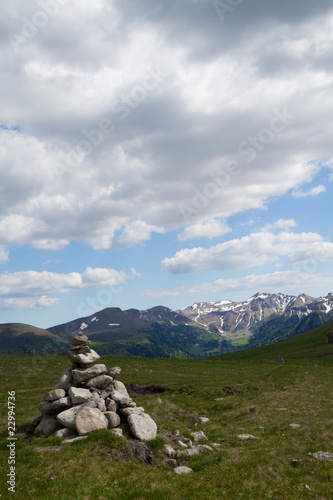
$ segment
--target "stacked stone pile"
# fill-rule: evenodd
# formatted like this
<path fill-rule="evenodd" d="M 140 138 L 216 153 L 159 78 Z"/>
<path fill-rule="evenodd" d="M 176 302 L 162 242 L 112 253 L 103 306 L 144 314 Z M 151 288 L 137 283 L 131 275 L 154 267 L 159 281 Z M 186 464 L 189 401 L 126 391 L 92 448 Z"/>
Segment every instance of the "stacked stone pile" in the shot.
<path fill-rule="evenodd" d="M 127 422 L 134 437 L 141 440 L 149 440 L 155 438 L 157 433 L 157 426 L 153 419 L 131 399 L 124 384 L 117 379 L 121 371 L 120 367 L 114 367 L 108 370 L 104 364 L 94 364 L 101 358 L 91 347 L 87 336 L 80 332 L 72 340 L 72 346 L 68 352 L 69 359 L 72 363 L 72 367 L 67 369 L 62 375 L 54 390 L 45 395 L 42 402 L 38 404 L 42 416 L 34 434 L 48 436 L 52 434 L 63 438 L 75 435 L 83 436 L 94 430 L 101 429 L 108 429 L 121 436 L 123 431 L 119 427 L 122 420 Z"/>

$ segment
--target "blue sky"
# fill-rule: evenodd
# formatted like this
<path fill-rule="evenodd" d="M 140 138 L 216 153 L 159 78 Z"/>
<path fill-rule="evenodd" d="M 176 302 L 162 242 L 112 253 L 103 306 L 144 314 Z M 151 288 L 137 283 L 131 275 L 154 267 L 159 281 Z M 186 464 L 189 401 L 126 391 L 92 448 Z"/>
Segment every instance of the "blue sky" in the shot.
<path fill-rule="evenodd" d="M 320 296 L 332 292 L 333 261 L 332 208 L 333 172 L 332 150 L 333 114 L 333 10 L 331 1 L 200 0 L 97 0 L 89 3 L 76 0 L 3 0 L 1 56 L 0 191 L 0 322 L 23 322 L 46 328 L 110 306 L 143 309 L 162 304 L 176 310 L 198 301 L 243 300 L 259 291 Z"/>

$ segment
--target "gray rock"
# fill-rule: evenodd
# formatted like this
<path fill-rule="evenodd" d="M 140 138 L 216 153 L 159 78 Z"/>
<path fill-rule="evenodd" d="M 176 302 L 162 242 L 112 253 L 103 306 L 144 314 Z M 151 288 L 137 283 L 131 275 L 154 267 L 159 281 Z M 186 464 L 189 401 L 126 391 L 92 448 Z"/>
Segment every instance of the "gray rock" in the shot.
<path fill-rule="evenodd" d="M 116 390 L 114 390 L 111 394 L 111 398 L 115 401 L 122 407 L 130 407 L 133 402 L 131 398 L 127 397 Z M 136 406 L 135 403 L 134 406 Z"/>
<path fill-rule="evenodd" d="M 167 466 L 168 465 L 173 468 L 177 467 L 177 461 L 175 459 L 169 458 L 170 459 L 165 459 L 164 462 Z"/>
<path fill-rule="evenodd" d="M 175 467 L 174 470 L 175 473 L 180 475 L 181 474 L 186 474 L 191 473 L 194 471 L 190 468 L 185 466 L 177 466 L 179 467 Z"/>
<path fill-rule="evenodd" d="M 165 454 L 169 457 L 173 458 L 177 456 L 177 452 L 176 451 L 170 444 L 166 444 L 164 450 Z"/>
<path fill-rule="evenodd" d="M 55 389 L 49 392 L 44 396 L 43 400 L 51 402 L 65 397 L 66 395 L 65 390 L 61 389 L 57 388 L 59 389 Z"/>
<path fill-rule="evenodd" d="M 65 397 L 51 402 L 47 401 L 43 401 L 37 405 L 43 415 L 52 413 L 56 413 L 64 409 L 72 406 L 72 402 L 70 397 Z"/>
<path fill-rule="evenodd" d="M 76 417 L 76 416 L 84 407 L 88 406 L 88 407 L 92 404 L 94 404 L 94 402 L 89 402 L 84 404 L 73 407 L 58 414 L 56 418 L 62 425 L 76 431 L 75 421 Z"/>
<path fill-rule="evenodd" d="M 68 438 L 73 437 L 75 436 L 75 432 L 72 430 L 66 427 L 60 429 L 55 432 L 55 436 L 61 438 Z"/>
<path fill-rule="evenodd" d="M 104 414 L 108 421 L 108 428 L 110 429 L 118 427 L 120 424 L 121 420 L 118 414 L 114 412 L 110 411 L 105 411 Z"/>
<path fill-rule="evenodd" d="M 133 414 L 128 417 L 127 421 L 130 427 L 133 436 L 141 440 L 150 440 L 156 438 L 157 432 L 157 426 L 153 419 L 146 413 L 140 414 Z"/>
<path fill-rule="evenodd" d="M 188 448 L 179 452 L 178 451 L 178 455 L 185 455 L 190 456 L 200 454 L 201 452 L 208 451 L 213 451 L 213 450 L 210 446 L 206 445 L 195 445 Z"/>
<path fill-rule="evenodd" d="M 98 375 L 98 376 L 88 380 L 86 383 L 86 386 L 89 387 L 93 387 L 101 389 L 107 386 L 111 383 L 113 379 L 109 376 L 105 374 L 101 374 L 103 375 Z"/>
<path fill-rule="evenodd" d="M 68 355 L 69 360 L 73 363 L 76 363 L 82 366 L 90 365 L 100 359 L 100 357 L 95 351 L 91 349 L 89 353 L 77 354 L 76 353 L 69 350 Z"/>
<path fill-rule="evenodd" d="M 129 415 L 134 414 L 140 414 L 144 413 L 144 408 L 142 407 L 138 407 L 130 408 L 132 407 L 129 407 L 125 408 L 121 408 L 119 411 L 121 415 L 127 418 Z"/>
<path fill-rule="evenodd" d="M 204 417 L 200 417 L 200 420 L 202 424 L 208 423 L 209 422 L 209 418 Z"/>
<path fill-rule="evenodd" d="M 319 451 L 314 453 L 309 452 L 308 455 L 320 460 L 333 460 L 333 454 L 328 452 Z"/>
<path fill-rule="evenodd" d="M 130 398 L 130 397 L 127 390 L 125 386 L 121 381 L 115 380 L 113 383 L 113 385 L 114 389 L 128 398 Z"/>
<path fill-rule="evenodd" d="M 116 429 L 112 429 L 109 431 L 115 434 L 115 435 L 119 437 L 123 437 L 123 433 L 122 429 L 118 428 L 114 428 Z"/>
<path fill-rule="evenodd" d="M 109 369 L 107 373 L 108 373 L 108 375 L 115 379 L 118 377 L 121 372 L 121 368 L 119 367 L 113 367 Z"/>
<path fill-rule="evenodd" d="M 68 391 L 72 384 L 73 383 L 72 370 L 70 367 L 69 369 L 65 370 L 59 380 L 56 386 L 54 387 L 57 389 L 63 389 L 64 391 Z"/>
<path fill-rule="evenodd" d="M 293 423 L 289 425 L 291 428 L 295 429 L 300 428 L 300 425 L 298 424 Z"/>
<path fill-rule="evenodd" d="M 254 436 L 250 434 L 241 434 L 237 436 L 237 437 L 242 440 L 255 439 L 259 439 Z"/>
<path fill-rule="evenodd" d="M 81 383 L 102 374 L 107 373 L 106 365 L 102 364 L 97 364 L 89 368 L 83 369 L 73 369 L 72 372 L 73 379 L 75 383 Z"/>
<path fill-rule="evenodd" d="M 197 432 L 193 432 L 192 431 L 191 436 L 193 436 L 194 442 L 197 443 L 201 440 L 203 439 L 207 440 L 207 438 L 203 432 L 204 431 L 199 431 Z"/>
<path fill-rule="evenodd" d="M 78 404 L 91 400 L 93 397 L 92 393 L 87 389 L 71 387 L 68 392 L 69 395 L 73 404 Z"/>
<path fill-rule="evenodd" d="M 117 403 L 110 398 L 109 397 L 105 399 L 105 404 L 108 412 L 109 411 L 117 412 L 117 407 L 118 409 Z"/>
<path fill-rule="evenodd" d="M 101 411 L 96 408 L 85 407 L 78 412 L 76 416 L 75 422 L 76 430 L 80 436 L 85 435 L 94 430 L 103 429 L 107 429 L 108 425 L 108 420 Z"/>
<path fill-rule="evenodd" d="M 97 407 L 101 412 L 105 412 L 107 411 L 106 406 L 104 400 L 100 399 L 102 400 L 97 401 Z"/>
<path fill-rule="evenodd" d="M 42 418 L 40 423 L 36 428 L 34 432 L 35 435 L 44 435 L 47 437 L 54 433 L 59 429 L 60 429 L 61 425 L 56 419 L 57 418 L 47 417 L 47 416 Z"/>

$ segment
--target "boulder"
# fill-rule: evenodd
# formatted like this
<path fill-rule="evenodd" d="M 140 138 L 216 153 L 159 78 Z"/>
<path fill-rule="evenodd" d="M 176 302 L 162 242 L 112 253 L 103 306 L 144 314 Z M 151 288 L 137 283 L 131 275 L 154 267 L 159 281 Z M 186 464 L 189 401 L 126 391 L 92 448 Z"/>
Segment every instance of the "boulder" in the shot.
<path fill-rule="evenodd" d="M 101 429 L 107 429 L 108 425 L 108 420 L 101 411 L 96 408 L 85 407 L 78 412 L 76 416 L 75 422 L 76 430 L 80 436 L 85 435 L 94 430 Z"/>
<path fill-rule="evenodd" d="M 89 402 L 73 407 L 58 414 L 56 418 L 62 425 L 71 429 L 75 431 L 76 429 L 75 422 L 76 416 L 84 407 L 89 406 L 87 405 L 92 406 L 96 404 L 95 402 Z"/>
<path fill-rule="evenodd" d="M 47 401 L 42 401 L 42 402 L 38 404 L 38 409 L 39 408 L 42 414 L 42 415 L 50 413 L 56 413 L 64 409 L 64 408 L 72 406 L 72 402 L 70 397 L 65 397 L 51 402 Z"/>
<path fill-rule="evenodd" d="M 64 438 L 62 439 L 73 437 L 75 436 L 75 432 L 69 428 L 65 427 L 60 429 L 55 432 L 55 436 L 57 437 Z"/>
<path fill-rule="evenodd" d="M 134 408 L 129 407 L 125 408 L 121 408 L 120 410 L 120 414 L 125 417 L 127 418 L 129 415 L 134 414 L 140 414 L 144 413 L 144 408 L 142 407 L 136 407 Z"/>
<path fill-rule="evenodd" d="M 132 414 L 126 419 L 129 425 L 133 436 L 141 440 L 150 440 L 156 438 L 157 432 L 157 426 L 153 419 L 146 413 L 140 414 Z"/>
<path fill-rule="evenodd" d="M 64 391 L 68 391 L 72 384 L 73 383 L 72 370 L 70 367 L 69 369 L 65 370 L 62 375 L 57 384 L 55 387 L 57 389 L 63 389 Z"/>
<path fill-rule="evenodd" d="M 114 389 L 128 398 L 130 398 L 130 397 L 127 390 L 125 386 L 121 381 L 115 380 L 113 383 Z"/>
<path fill-rule="evenodd" d="M 44 435 L 47 437 L 54 433 L 59 429 L 60 429 L 61 425 L 56 418 L 52 417 L 44 416 L 46 417 L 42 417 L 41 421 L 37 427 L 36 428 L 34 432 L 35 435 Z"/>
<path fill-rule="evenodd" d="M 108 428 L 111 429 L 119 426 L 121 420 L 118 414 L 114 412 L 110 411 L 106 411 L 105 413 L 104 411 L 104 416 L 107 418 L 108 422 Z"/>
<path fill-rule="evenodd" d="M 213 451 L 213 450 L 210 446 L 206 445 L 195 445 L 180 452 L 178 452 L 178 455 L 184 455 L 191 456 L 199 454 L 202 452 L 207 451 Z"/>
<path fill-rule="evenodd" d="M 59 388 L 57 389 L 52 390 L 45 395 L 43 399 L 44 401 L 48 401 L 51 402 L 65 397 L 66 393 L 65 394 L 65 390 Z"/>
<path fill-rule="evenodd" d="M 105 400 L 105 404 L 108 411 L 118 412 L 117 411 L 117 407 L 118 409 L 117 403 L 110 398 L 108 396 Z"/>
<path fill-rule="evenodd" d="M 106 366 L 103 364 L 97 364 L 89 368 L 83 369 L 73 369 L 72 371 L 73 381 L 76 383 L 80 383 L 85 382 L 85 381 L 107 372 Z"/>
<path fill-rule="evenodd" d="M 73 404 L 78 404 L 91 400 L 93 397 L 92 393 L 87 389 L 71 387 L 68 392 L 69 395 Z"/>
<path fill-rule="evenodd" d="M 122 407 L 126 407 L 133 406 L 132 404 L 133 402 L 131 398 L 127 397 L 116 390 L 113 390 L 111 394 L 111 398 Z M 134 406 L 136 406 L 135 404 L 134 402 Z"/>
<path fill-rule="evenodd" d="M 207 440 L 207 438 L 203 432 L 204 431 L 199 431 L 195 432 L 192 432 L 191 435 L 193 438 L 195 443 L 197 443 L 201 440 L 203 439 Z"/>
<path fill-rule="evenodd" d="M 68 355 L 69 360 L 73 363 L 76 363 L 82 366 L 89 365 L 100 359 L 100 356 L 93 350 L 91 348 L 89 353 L 77 354 L 76 353 L 69 350 Z"/>
<path fill-rule="evenodd" d="M 86 383 L 86 386 L 89 387 L 93 387 L 101 389 L 109 385 L 113 380 L 111 377 L 105 374 L 101 374 L 103 375 L 98 375 L 98 376 L 88 380 Z"/>

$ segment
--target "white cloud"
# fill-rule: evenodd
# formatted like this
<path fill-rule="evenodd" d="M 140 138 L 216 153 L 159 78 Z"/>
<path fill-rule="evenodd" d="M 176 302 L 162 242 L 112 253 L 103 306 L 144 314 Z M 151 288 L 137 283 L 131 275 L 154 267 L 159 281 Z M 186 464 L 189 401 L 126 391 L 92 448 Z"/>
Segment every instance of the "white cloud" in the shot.
<path fill-rule="evenodd" d="M 326 190 L 325 186 L 321 185 L 319 185 L 307 191 L 295 190 L 292 193 L 292 194 L 295 198 L 308 197 L 313 197 L 318 195 L 321 193 L 326 192 Z"/>
<path fill-rule="evenodd" d="M 316 233 L 297 233 L 283 231 L 275 233 L 264 228 L 240 239 L 235 239 L 207 248 L 198 247 L 190 249 L 183 249 L 177 252 L 174 257 L 166 258 L 162 261 L 162 269 L 175 274 L 210 270 L 240 270 L 264 265 L 270 262 L 279 261 L 280 257 L 287 256 L 293 264 L 299 264 L 309 259 L 315 259 L 321 262 L 333 261 L 333 243 L 326 242 L 322 236 Z M 279 221 L 275 227 L 293 226 L 293 221 Z"/>
<path fill-rule="evenodd" d="M 19 299 L 30 299 L 32 304 L 38 303 L 41 307 L 48 307 L 57 303 L 53 299 L 49 299 L 46 294 L 66 293 L 71 290 L 102 287 L 118 285 L 139 274 L 133 269 L 128 273 L 112 269 L 94 268 L 89 267 L 82 273 L 73 272 L 68 274 L 44 271 L 40 272 L 34 271 L 24 271 L 12 273 L 6 272 L 0 274 L 0 297 L 5 300 L 7 305 L 11 304 L 18 303 Z M 40 299 L 31 299 L 44 293 Z"/>
<path fill-rule="evenodd" d="M 12 310 L 18 309 L 29 310 L 48 308 L 52 308 L 59 304 L 60 300 L 57 298 L 52 298 L 45 296 L 41 296 L 40 298 L 26 297 L 19 297 L 2 299 L 3 309 Z"/>
<path fill-rule="evenodd" d="M 209 239 L 220 236 L 226 234 L 231 231 L 231 230 L 227 224 L 221 221 L 213 219 L 211 219 L 202 223 L 198 223 L 187 226 L 182 233 L 178 235 L 178 241 L 184 241 L 188 239 L 203 238 L 209 238 Z"/>
<path fill-rule="evenodd" d="M 216 297 L 222 297 L 227 299 L 228 295 L 237 294 L 242 294 L 251 295 L 259 291 L 270 293 L 275 293 L 280 290 L 283 293 L 302 293 L 317 289 L 321 290 L 330 289 L 332 281 L 331 277 L 305 272 L 289 270 L 290 271 L 280 271 L 263 275 L 258 275 L 252 274 L 241 278 L 223 279 L 218 279 L 212 282 L 208 282 L 195 285 L 188 285 L 171 288 L 152 289 L 143 291 L 141 295 L 146 295 L 154 298 L 165 297 L 180 297 L 190 295 L 196 296 L 197 300 L 201 300 L 200 296 L 216 294 Z"/>
<path fill-rule="evenodd" d="M 250 6 L 243 2 L 222 25 L 212 3 L 205 0 L 185 2 L 171 0 L 151 6 L 151 2 L 95 2 L 91 5 L 75 0 L 60 6 L 58 14 L 49 17 L 46 28 L 40 28 L 15 51 L 6 36 L 9 32 L 21 34 L 25 17 L 31 21 L 42 7 L 33 0 L 2 0 L 1 26 L 4 37 L 0 48 L 3 65 L 0 99 L 3 125 L 0 129 L 0 246 L 28 245 L 35 248 L 60 249 L 73 240 L 85 241 L 95 249 L 107 249 L 115 245 L 139 244 L 148 240 L 153 232 L 181 230 L 180 241 L 201 235 L 209 238 L 225 234 L 222 223 L 212 222 L 249 209 L 266 207 L 271 197 L 280 196 L 291 190 L 302 194 L 302 184 L 312 180 L 321 167 L 321 159 L 332 158 L 332 122 L 333 110 L 331 54 L 333 45 L 331 5 L 324 3 L 309 5 L 297 1 L 278 7 L 262 1 Z M 232 160 L 239 163 L 239 174 L 231 175 L 228 166 Z M 182 210 L 185 205 L 193 212 L 188 221 Z"/>

